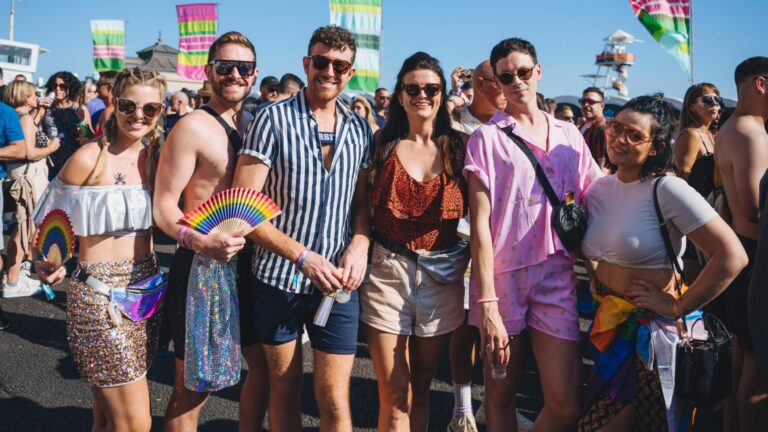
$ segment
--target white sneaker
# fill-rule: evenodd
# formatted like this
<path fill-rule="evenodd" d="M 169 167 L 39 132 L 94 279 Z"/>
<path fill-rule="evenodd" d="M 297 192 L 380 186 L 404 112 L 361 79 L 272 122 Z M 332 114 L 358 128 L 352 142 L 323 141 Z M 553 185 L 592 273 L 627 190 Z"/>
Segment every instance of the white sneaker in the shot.
<path fill-rule="evenodd" d="M 19 283 L 22 283 L 32 288 L 40 288 L 42 284 L 39 280 L 33 278 L 29 275 L 28 274 L 20 273 L 19 279 Z"/>
<path fill-rule="evenodd" d="M 3 298 L 10 298 L 27 297 L 35 295 L 41 292 L 42 288 L 39 282 L 35 281 L 38 284 L 26 283 L 24 279 L 20 278 L 15 288 L 8 286 L 6 277 L 4 275 L 2 283 L 2 291 L 0 294 Z"/>
<path fill-rule="evenodd" d="M 465 414 L 463 415 L 452 419 L 447 428 L 447 432 L 478 432 L 474 417 L 470 414 Z"/>

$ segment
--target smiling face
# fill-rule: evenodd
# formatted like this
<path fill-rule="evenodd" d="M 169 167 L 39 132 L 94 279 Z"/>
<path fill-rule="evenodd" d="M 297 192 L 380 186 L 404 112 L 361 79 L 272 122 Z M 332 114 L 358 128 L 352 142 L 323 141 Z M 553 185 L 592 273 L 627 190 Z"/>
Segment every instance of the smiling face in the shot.
<path fill-rule="evenodd" d="M 585 92 L 581 99 L 581 108 L 583 116 L 587 121 L 591 121 L 602 116 L 605 105 L 604 101 L 601 95 L 595 92 Z"/>
<path fill-rule="evenodd" d="M 607 142 L 606 148 L 609 160 L 621 170 L 639 171 L 650 155 L 654 156 L 657 151 L 654 147 L 653 137 L 654 119 L 650 114 L 642 113 L 629 109 L 625 109 L 617 114 L 606 130 Z"/>
<path fill-rule="evenodd" d="M 61 101 L 66 100 L 68 93 L 68 86 L 65 81 L 61 78 L 55 78 L 54 89 L 55 99 Z"/>
<path fill-rule="evenodd" d="M 355 72 L 355 67 L 350 67 L 345 73 L 337 72 L 334 68 L 334 61 L 339 60 L 352 65 L 354 53 L 346 46 L 342 49 L 332 48 L 322 43 L 315 43 L 309 51 L 309 56 L 303 58 L 303 64 L 304 70 L 307 76 L 307 92 L 315 99 L 320 102 L 328 102 L 335 99 L 343 90 Z M 319 69 L 317 63 L 311 58 L 314 56 L 322 56 L 329 60 L 323 69 Z"/>
<path fill-rule="evenodd" d="M 116 115 L 118 134 L 123 136 L 132 141 L 139 140 L 148 134 L 158 123 L 159 114 L 150 119 L 145 115 L 144 106 L 151 103 L 158 103 L 162 104 L 163 98 L 158 89 L 151 86 L 136 85 L 125 88 L 119 96 L 120 99 L 125 99 L 134 102 L 137 107 L 133 113 L 127 114 L 121 111 L 119 104 L 116 108 Z"/>
<path fill-rule="evenodd" d="M 230 73 L 225 75 L 217 73 L 215 66 L 210 64 L 206 66 L 206 72 L 214 94 L 218 98 L 229 103 L 238 103 L 243 101 L 248 95 L 252 87 L 258 76 L 258 69 L 256 68 L 251 76 L 242 76 L 239 72 L 237 67 L 232 67 Z M 229 61 L 243 61 L 252 62 L 256 60 L 253 53 L 248 47 L 235 43 L 227 43 L 220 46 L 216 51 L 214 58 L 216 60 Z"/>
<path fill-rule="evenodd" d="M 421 69 L 409 72 L 403 76 L 402 87 L 397 96 L 399 102 L 403 107 L 409 119 L 419 117 L 423 119 L 435 119 L 443 97 L 442 92 L 443 85 L 439 75 L 431 70 Z M 407 92 L 407 88 L 418 89 L 418 93 L 412 95 Z M 441 89 L 437 93 L 430 96 L 430 87 Z"/>
<path fill-rule="evenodd" d="M 495 66 L 495 72 L 497 76 L 507 73 L 511 73 L 515 75 L 510 83 L 506 84 L 499 82 L 499 86 L 508 105 L 523 105 L 536 104 L 536 95 L 538 88 L 538 81 L 542 78 L 541 64 L 535 64 L 530 55 L 519 51 L 513 51 L 508 55 L 498 60 Z M 522 80 L 518 74 L 530 68 L 534 68 L 531 77 L 526 80 Z"/>

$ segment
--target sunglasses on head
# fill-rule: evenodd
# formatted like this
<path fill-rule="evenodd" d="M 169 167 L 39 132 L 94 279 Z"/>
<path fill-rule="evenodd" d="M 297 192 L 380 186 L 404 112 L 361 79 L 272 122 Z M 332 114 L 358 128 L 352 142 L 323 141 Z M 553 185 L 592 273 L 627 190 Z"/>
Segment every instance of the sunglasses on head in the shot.
<path fill-rule="evenodd" d="M 617 138 L 624 133 L 627 141 L 630 145 L 638 145 L 652 140 L 652 137 L 648 137 L 642 132 L 629 126 L 615 120 L 611 120 L 607 122 L 606 134 L 614 139 Z"/>
<path fill-rule="evenodd" d="M 722 97 L 718 96 L 714 96 L 708 95 L 709 96 L 704 96 L 700 98 L 700 102 L 703 104 L 710 106 L 717 105 L 722 105 L 723 101 Z"/>
<path fill-rule="evenodd" d="M 209 64 L 213 65 L 217 74 L 222 75 L 230 75 L 235 67 L 241 77 L 249 77 L 253 75 L 257 64 L 253 61 L 218 60 L 214 59 Z"/>
<path fill-rule="evenodd" d="M 515 77 L 517 77 L 522 81 L 527 81 L 532 78 L 535 67 L 535 65 L 531 67 L 523 67 L 519 68 L 516 72 L 508 71 L 502 72 L 496 75 L 497 79 L 500 83 L 504 85 L 508 85 L 512 83 Z"/>
<path fill-rule="evenodd" d="M 332 59 L 328 57 L 321 55 L 314 55 L 309 57 L 314 67 L 319 70 L 326 70 L 329 64 L 332 64 L 333 71 L 339 74 L 344 74 L 348 72 L 353 65 L 349 62 L 344 60 L 338 59 Z"/>
<path fill-rule="evenodd" d="M 403 89 L 406 94 L 412 97 L 416 97 L 420 95 L 423 89 L 426 96 L 430 98 L 434 97 L 441 93 L 442 89 L 440 84 L 431 83 L 423 86 L 419 86 L 418 84 L 407 84 L 403 85 Z"/>
<path fill-rule="evenodd" d="M 579 102 L 581 105 L 593 105 L 603 103 L 603 101 L 585 98 L 581 98 L 580 97 Z"/>
<path fill-rule="evenodd" d="M 151 102 L 139 107 L 133 100 L 122 98 L 117 98 L 117 111 L 121 114 L 127 116 L 133 115 L 138 109 L 141 109 L 143 116 L 149 119 L 152 119 L 158 116 L 161 112 L 163 108 L 163 104 L 158 102 Z"/>

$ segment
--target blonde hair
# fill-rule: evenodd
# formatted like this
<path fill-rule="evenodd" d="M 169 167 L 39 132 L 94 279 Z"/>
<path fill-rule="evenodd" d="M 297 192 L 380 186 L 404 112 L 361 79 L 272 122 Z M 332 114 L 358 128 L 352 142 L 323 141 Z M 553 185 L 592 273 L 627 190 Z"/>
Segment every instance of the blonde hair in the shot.
<path fill-rule="evenodd" d="M 4 97 L 4 102 L 14 108 L 18 108 L 24 105 L 29 97 L 36 93 L 36 89 L 34 85 L 25 81 L 13 81 L 6 86 Z"/>
<path fill-rule="evenodd" d="M 366 98 L 361 96 L 358 96 L 353 99 L 351 106 L 354 113 L 354 105 L 359 102 L 363 107 L 365 111 L 365 115 L 364 117 L 372 127 L 377 127 L 377 124 L 373 116 L 372 111 L 372 107 Z"/>
<path fill-rule="evenodd" d="M 161 74 L 152 70 L 142 70 L 138 68 L 121 70 L 118 74 L 112 89 L 112 96 L 116 99 L 128 88 L 139 85 L 152 87 L 158 90 L 161 102 L 167 90 L 166 78 Z M 96 185 L 101 183 L 107 167 L 107 158 L 109 145 L 117 135 L 117 111 L 103 125 L 103 137 L 98 141 L 101 148 L 94 168 L 85 183 L 87 185 Z M 146 136 L 149 140 L 149 144 L 146 149 L 147 159 L 145 166 L 145 176 L 150 189 L 154 187 L 154 179 L 160 142 L 162 135 L 162 130 L 154 126 Z M 160 121 L 158 116 L 152 121 Z"/>

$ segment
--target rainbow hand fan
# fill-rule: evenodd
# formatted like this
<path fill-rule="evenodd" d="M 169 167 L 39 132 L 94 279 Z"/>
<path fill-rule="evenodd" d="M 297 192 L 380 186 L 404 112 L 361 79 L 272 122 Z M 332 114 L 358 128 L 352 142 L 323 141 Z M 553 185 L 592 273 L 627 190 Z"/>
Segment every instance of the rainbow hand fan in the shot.
<path fill-rule="evenodd" d="M 217 193 L 182 218 L 180 222 L 203 234 L 240 232 L 248 233 L 261 223 L 282 214 L 280 208 L 266 195 L 253 189 L 243 188 L 232 188 Z"/>
<path fill-rule="evenodd" d="M 50 262 L 57 267 L 73 256 L 75 242 L 75 237 L 72 225 L 67 214 L 62 209 L 55 209 L 46 214 L 38 228 L 34 243 L 36 250 Z"/>

